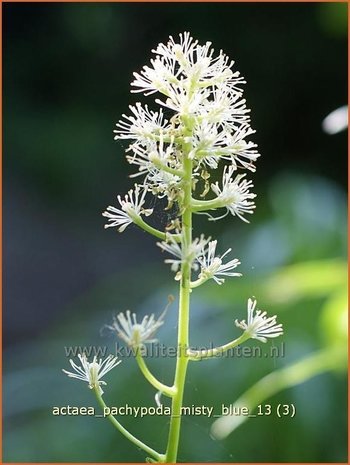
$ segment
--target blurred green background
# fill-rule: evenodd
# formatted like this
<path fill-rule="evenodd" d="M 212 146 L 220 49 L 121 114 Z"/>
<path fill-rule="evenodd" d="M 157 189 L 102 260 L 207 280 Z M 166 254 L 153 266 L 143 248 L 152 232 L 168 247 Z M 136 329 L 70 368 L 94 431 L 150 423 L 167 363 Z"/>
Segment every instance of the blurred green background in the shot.
<path fill-rule="evenodd" d="M 245 318 L 247 298 L 254 295 L 263 309 L 276 314 L 285 327 L 285 335 L 273 344 L 286 350 L 282 358 L 224 358 L 190 365 L 184 403 L 216 407 L 233 402 L 262 377 L 320 351 L 339 347 L 345 355 L 346 318 L 346 162 L 347 132 L 331 135 L 322 131 L 322 121 L 331 111 L 347 103 L 347 3 L 265 4 L 245 3 L 164 4 L 110 3 L 48 4 L 3 4 L 4 266 L 4 462 L 95 462 L 143 461 L 145 457 L 114 430 L 107 420 L 88 417 L 52 417 L 52 406 L 97 404 L 87 386 L 63 376 L 60 368 L 69 368 L 64 347 L 95 344 L 115 350 L 115 338 L 100 332 L 116 312 L 130 309 L 141 314 L 162 311 L 169 293 L 176 295 L 176 285 L 153 239 L 132 226 L 122 235 L 103 229 L 102 211 L 131 186 L 123 145 L 113 141 L 112 128 L 128 106 L 142 97 L 129 94 L 131 75 L 149 61 L 151 48 L 186 29 L 201 42 L 212 41 L 215 49 L 227 52 L 248 82 L 245 92 L 261 154 L 254 180 L 258 208 L 249 226 L 231 217 L 217 223 L 209 223 L 202 217 L 196 218 L 196 230 L 218 237 L 223 251 L 230 246 L 242 262 L 243 278 L 228 281 L 224 287 L 208 284 L 193 294 L 191 337 L 194 345 L 221 344 L 238 334 L 232 320 Z M 340 356 L 322 373 L 304 383 L 279 392 L 267 403 L 295 403 L 296 418 L 259 417 L 248 421 L 221 442 L 210 437 L 211 418 L 184 417 L 179 460 L 186 462 L 334 462 L 347 460 L 346 427 L 347 420 L 345 356 Z M 105 401 L 111 405 L 154 405 L 154 391 L 142 378 L 133 360 L 127 358 L 107 379 Z M 153 447 L 165 450 L 168 418 L 125 418 L 123 423 Z M 176 301 L 158 337 L 163 344 L 173 345 L 176 337 Z M 154 359 L 148 363 L 164 382 L 171 382 L 174 360 Z M 268 355 L 271 342 L 261 347 Z"/>

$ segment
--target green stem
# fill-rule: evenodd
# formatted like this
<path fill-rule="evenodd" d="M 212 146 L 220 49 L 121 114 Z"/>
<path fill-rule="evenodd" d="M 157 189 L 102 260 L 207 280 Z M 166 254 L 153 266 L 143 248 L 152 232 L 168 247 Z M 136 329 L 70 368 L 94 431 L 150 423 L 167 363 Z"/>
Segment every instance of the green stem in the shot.
<path fill-rule="evenodd" d="M 188 258 L 190 249 L 192 242 L 192 212 L 191 208 L 192 186 L 192 160 L 187 157 L 191 149 L 190 144 L 184 144 L 184 159 L 183 166 L 185 174 L 183 178 L 184 192 L 182 220 L 182 256 L 184 257 L 181 269 L 180 296 L 179 301 L 178 340 L 178 350 L 174 386 L 177 389 L 172 402 L 172 417 L 171 417 L 167 449 L 165 459 L 166 463 L 176 463 L 180 436 L 181 420 L 181 414 L 185 381 L 188 363 L 188 358 L 186 352 L 189 345 L 189 315 L 190 293 L 191 265 L 191 259 Z"/>
<path fill-rule="evenodd" d="M 127 429 L 122 426 L 119 422 L 113 415 L 109 414 L 110 415 L 105 415 L 110 421 L 116 429 L 120 432 L 130 441 L 150 455 L 158 461 L 163 463 L 165 460 L 165 456 L 162 454 L 160 454 L 145 444 L 130 433 Z M 94 390 L 98 402 L 102 409 L 104 413 L 110 411 L 110 410 L 105 403 L 102 397 L 99 392 L 98 386 Z"/>
<path fill-rule="evenodd" d="M 201 200 L 193 199 L 192 202 L 192 208 L 193 212 L 198 212 L 216 209 L 226 207 L 228 202 L 225 200 L 219 198 L 215 198 L 211 200 Z"/>
<path fill-rule="evenodd" d="M 175 176 L 177 176 L 181 178 L 184 174 L 183 171 L 173 168 L 169 167 L 167 164 L 163 163 L 161 159 L 157 156 L 154 156 L 150 155 L 149 158 L 155 166 L 159 169 Z"/>
<path fill-rule="evenodd" d="M 173 397 L 176 392 L 175 388 L 173 387 L 168 386 L 159 381 L 149 370 L 143 357 L 140 350 L 137 350 L 136 355 L 136 360 L 142 373 L 152 386 L 156 388 L 156 389 L 169 397 Z"/>
<path fill-rule="evenodd" d="M 250 335 L 248 333 L 244 332 L 240 337 L 224 345 L 210 349 L 198 350 L 193 350 L 191 349 L 187 350 L 187 355 L 190 361 L 198 361 L 220 355 L 235 347 L 249 339 L 250 339 Z"/>
<path fill-rule="evenodd" d="M 195 281 L 192 281 L 190 284 L 190 288 L 192 289 L 198 287 L 203 284 L 211 278 L 209 277 L 205 277 L 207 278 L 200 278 Z"/>
<path fill-rule="evenodd" d="M 154 228 L 146 223 L 141 217 L 142 216 L 134 215 L 130 215 L 133 222 L 138 226 L 147 232 L 164 241 L 165 241 L 171 236 L 176 242 L 180 242 L 181 238 L 180 234 L 175 234 L 165 233 Z"/>

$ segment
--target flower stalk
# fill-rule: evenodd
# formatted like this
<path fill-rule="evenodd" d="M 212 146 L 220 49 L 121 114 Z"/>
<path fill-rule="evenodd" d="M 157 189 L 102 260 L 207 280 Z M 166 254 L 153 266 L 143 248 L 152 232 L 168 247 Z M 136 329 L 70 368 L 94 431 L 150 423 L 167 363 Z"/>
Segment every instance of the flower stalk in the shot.
<path fill-rule="evenodd" d="M 142 373 L 147 380 L 152 386 L 163 394 L 171 398 L 175 396 L 177 391 L 175 387 L 171 387 L 164 384 L 157 379 L 150 371 L 142 355 L 139 347 L 136 352 L 135 358 Z"/>
<path fill-rule="evenodd" d="M 180 436 L 181 420 L 181 413 L 188 361 L 187 352 L 189 345 L 189 327 L 191 267 L 192 264 L 188 261 L 182 262 L 179 299 L 178 338 L 178 349 L 174 385 L 176 392 L 172 402 L 172 414 L 169 431 L 168 442 L 165 459 L 167 463 L 176 463 Z M 182 249 L 185 257 L 188 256 L 189 249 L 192 243 L 192 211 L 191 207 L 192 195 L 192 161 L 188 155 L 191 149 L 190 144 L 184 144 L 184 160 L 183 167 L 184 171 L 183 188 L 184 195 L 183 202 L 182 227 Z"/>
<path fill-rule="evenodd" d="M 106 417 L 118 431 L 130 441 L 150 455 L 158 462 L 161 463 L 165 462 L 165 456 L 159 453 L 147 445 L 142 441 L 130 433 L 112 414 L 108 414 Z M 103 412 L 110 411 L 103 399 L 101 393 L 96 387 L 94 390 L 98 404 L 99 404 Z"/>
<path fill-rule="evenodd" d="M 191 361 L 200 361 L 205 359 L 212 358 L 220 356 L 226 352 L 236 347 L 249 339 L 250 339 L 250 335 L 244 332 L 240 337 L 228 343 L 221 346 L 209 349 L 196 350 L 190 349 L 187 351 L 187 355 Z"/>

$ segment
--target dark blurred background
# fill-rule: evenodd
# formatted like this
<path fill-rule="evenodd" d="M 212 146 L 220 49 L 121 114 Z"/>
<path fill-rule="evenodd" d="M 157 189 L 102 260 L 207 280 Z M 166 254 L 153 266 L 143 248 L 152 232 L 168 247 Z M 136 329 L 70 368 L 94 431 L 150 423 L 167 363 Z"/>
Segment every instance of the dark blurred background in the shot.
<path fill-rule="evenodd" d="M 225 342 L 232 336 L 231 320 L 244 317 L 246 299 L 254 294 L 269 311 L 280 312 L 285 328 L 286 355 L 282 360 L 214 360 L 190 369 L 185 402 L 212 405 L 233 402 L 242 392 L 264 375 L 326 345 L 333 337 L 321 310 L 345 289 L 347 131 L 331 135 L 322 131 L 322 121 L 329 113 L 347 103 L 347 3 L 266 4 L 262 3 L 196 3 L 142 4 L 135 3 L 3 4 L 4 268 L 4 460 L 9 462 L 120 461 L 143 461 L 144 456 L 114 431 L 108 422 L 87 417 L 52 417 L 51 410 L 54 405 L 96 405 L 85 385 L 65 378 L 59 369 L 69 367 L 64 346 L 100 344 L 114 348 L 114 338 L 101 337 L 100 329 L 111 320 L 113 313 L 129 308 L 139 313 L 162 311 L 169 293 L 176 293 L 176 286 L 153 239 L 133 226 L 121 235 L 114 230 L 104 231 L 103 209 L 131 187 L 131 168 L 125 161 L 123 145 L 113 140 L 113 127 L 129 105 L 144 98 L 129 92 L 132 73 L 150 61 L 150 50 L 170 36 L 187 30 L 201 42 L 212 41 L 215 50 L 224 49 L 248 82 L 245 92 L 261 154 L 254 180 L 258 208 L 249 226 L 231 217 L 215 224 L 198 217 L 196 229 L 221 239 L 222 251 L 231 246 L 242 262 L 244 277 L 219 288 L 211 285 L 193 296 L 193 337 L 196 344 Z M 248 422 L 222 443 L 209 438 L 210 419 L 185 418 L 180 461 L 323 462 L 346 461 L 346 386 L 344 373 L 327 373 L 280 395 L 280 399 L 300 406 L 296 419 L 261 418 Z M 132 360 L 125 360 L 114 380 L 112 373 L 106 398 L 110 404 L 153 405 L 153 390 L 142 380 Z M 125 423 L 156 447 L 165 448 L 167 419 L 127 417 Z M 289 298 L 291 284 L 268 293 L 264 284 L 302 263 L 312 264 L 315 273 L 307 273 L 297 298 Z M 176 302 L 159 337 L 166 344 L 175 342 Z M 171 367 L 163 360 L 151 361 L 154 370 L 171 383 Z"/>

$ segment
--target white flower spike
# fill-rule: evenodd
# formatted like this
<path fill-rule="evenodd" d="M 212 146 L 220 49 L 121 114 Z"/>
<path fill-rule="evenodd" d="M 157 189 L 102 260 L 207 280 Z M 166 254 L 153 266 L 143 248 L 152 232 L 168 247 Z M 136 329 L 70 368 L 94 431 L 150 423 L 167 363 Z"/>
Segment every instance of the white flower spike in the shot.
<path fill-rule="evenodd" d="M 75 373 L 73 373 L 63 369 L 62 371 L 70 377 L 78 379 L 89 383 L 89 388 L 92 389 L 97 388 L 100 395 L 102 395 L 103 391 L 100 385 L 106 385 L 106 383 L 100 379 L 108 372 L 121 363 L 121 360 L 114 356 L 110 355 L 104 360 L 100 359 L 98 361 L 95 355 L 91 363 L 88 361 L 85 353 L 77 355 L 80 361 L 81 366 L 77 365 L 71 358 L 69 361 Z"/>
<path fill-rule="evenodd" d="M 114 318 L 113 324 L 107 327 L 112 330 L 117 332 L 117 335 L 130 346 L 136 348 L 143 346 L 146 343 L 153 343 L 157 341 L 153 336 L 154 336 L 159 327 L 163 325 L 166 310 L 160 315 L 158 319 L 155 318 L 154 314 L 144 316 L 140 323 L 137 322 L 136 314 L 127 310 L 125 314 L 122 312 L 118 314 L 116 318 Z"/>
<path fill-rule="evenodd" d="M 115 139 L 126 143 L 126 161 L 135 167 L 135 172 L 129 176 L 139 181 L 123 198 L 117 195 L 118 207 L 109 206 L 103 214 L 108 220 L 105 228 L 116 227 L 121 233 L 132 223 L 161 240 L 156 244 L 170 256 L 165 259 L 175 274 L 175 280 L 180 281 L 177 339 L 178 347 L 174 383 L 170 386 L 161 382 L 152 373 L 143 358 L 147 344 L 155 342 L 156 331 L 163 325 L 166 309 L 157 319 L 153 314 L 145 316 L 138 322 L 136 314 L 129 311 L 117 314 L 109 328 L 131 348 L 142 373 L 157 392 L 155 399 L 157 406 L 161 406 L 161 394 L 172 398 L 169 440 L 164 454 L 157 452 L 132 435 L 113 416 L 108 417 L 118 430 L 148 454 L 148 461 L 160 463 L 176 463 L 180 435 L 182 402 L 186 380 L 186 367 L 189 360 L 201 360 L 225 353 L 251 337 L 263 342 L 283 334 L 282 325 L 276 323 L 276 316 L 268 317 L 266 313 L 256 309 L 256 300 L 248 299 L 248 321 L 234 321 L 244 332 L 241 336 L 221 346 L 203 350 L 190 349 L 190 292 L 212 279 L 219 285 L 223 284 L 226 277 L 242 276 L 235 270 L 241 262 L 236 258 L 228 259 L 231 248 L 221 255 L 217 254 L 217 241 L 194 233 L 193 215 L 204 214 L 214 221 L 231 214 L 246 222 L 248 215 L 254 213 L 255 207 L 252 181 L 245 179 L 244 171 L 255 172 L 255 163 L 260 155 L 255 144 L 249 137 L 256 132 L 251 127 L 250 111 L 243 96 L 243 86 L 246 82 L 234 68 L 234 62 L 221 51 L 215 52 L 210 41 L 200 45 L 187 31 L 174 38 L 170 36 L 166 43 L 161 43 L 152 51 L 154 55 L 149 64 L 133 75 L 132 92 L 153 97 L 149 106 L 139 103 L 129 106 L 129 115 L 124 115 L 115 128 Z M 89 363 L 85 355 L 79 355 L 81 367 L 70 360 L 73 372 L 63 371 L 69 376 L 85 381 L 102 395 L 103 376 L 120 362 L 114 356 L 103 361 L 95 358 Z M 163 208 L 162 225 L 157 229 L 146 222 L 143 217 L 153 214 L 153 208 L 145 208 L 146 195 L 156 197 L 151 205 Z M 221 214 L 209 214 L 221 208 Z M 223 168 L 222 179 L 217 170 Z"/>
<path fill-rule="evenodd" d="M 148 66 L 144 66 L 140 73 L 134 73 L 133 92 L 140 92 L 149 95 L 157 93 L 159 97 L 154 102 L 160 106 L 158 111 L 150 110 L 148 106 L 140 103 L 130 107 L 131 114 L 118 121 L 114 139 L 130 140 L 126 157 L 129 163 L 138 166 L 138 171 L 132 177 L 143 176 L 143 182 L 148 191 L 159 198 L 167 197 L 169 206 L 181 203 L 181 184 L 183 173 L 183 151 L 184 143 L 188 143 L 191 148 L 189 155 L 193 162 L 192 174 L 194 181 L 198 179 L 202 171 L 216 169 L 222 159 L 231 163 L 233 170 L 240 168 L 256 171 L 254 164 L 259 156 L 255 143 L 246 139 L 255 132 L 250 126 L 250 111 L 247 107 L 242 88 L 245 82 L 238 71 L 232 71 L 234 63 L 221 50 L 216 54 L 210 42 L 201 45 L 186 32 L 176 38 L 170 37 L 167 43 L 161 43 L 152 51 L 155 55 Z M 220 197 L 226 196 L 229 190 L 230 198 L 235 194 L 233 199 L 226 210 L 246 221 L 244 214 L 253 213 L 254 203 L 250 201 L 255 195 L 248 192 L 251 182 L 237 178 L 224 187 Z M 108 207 L 106 215 L 111 220 L 108 226 L 117 226 L 121 232 L 131 221 L 130 216 L 123 210 Z M 167 117 L 165 120 L 162 107 L 167 107 Z M 222 190 L 219 186 L 214 185 L 213 190 Z"/>
<path fill-rule="evenodd" d="M 244 320 L 240 321 L 236 320 L 235 321 L 236 326 L 244 330 L 251 338 L 256 339 L 262 342 L 266 342 L 268 338 L 274 338 L 279 336 L 283 334 L 283 329 L 282 324 L 277 324 L 276 319 L 276 315 L 271 317 L 266 317 L 267 313 L 260 310 L 255 310 L 257 301 L 249 298 L 248 301 L 247 311 L 248 313 L 247 322 Z"/>

